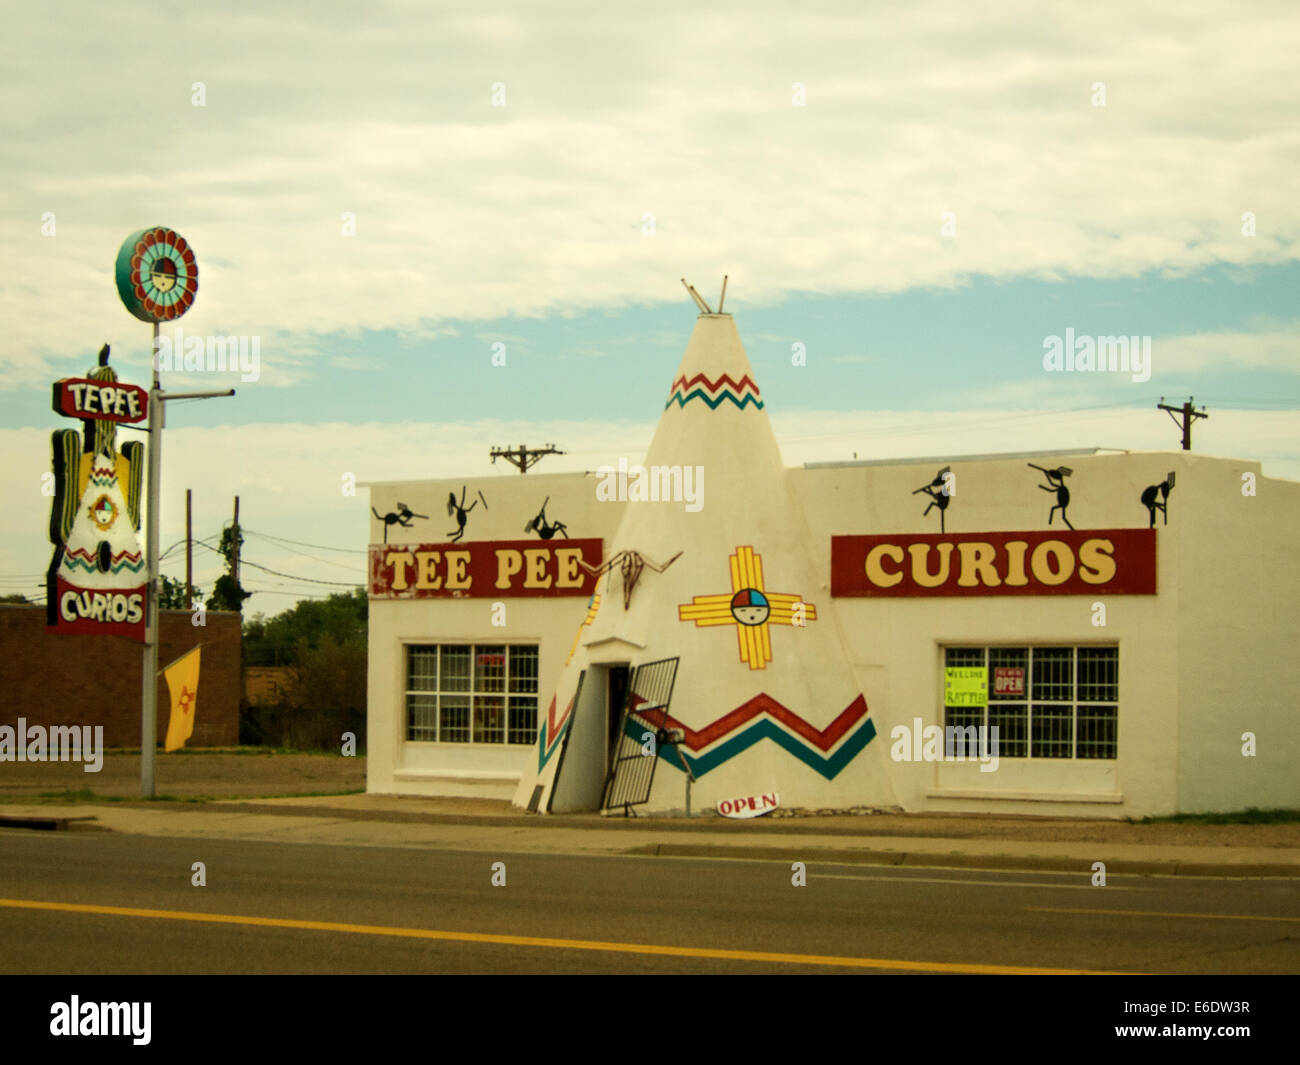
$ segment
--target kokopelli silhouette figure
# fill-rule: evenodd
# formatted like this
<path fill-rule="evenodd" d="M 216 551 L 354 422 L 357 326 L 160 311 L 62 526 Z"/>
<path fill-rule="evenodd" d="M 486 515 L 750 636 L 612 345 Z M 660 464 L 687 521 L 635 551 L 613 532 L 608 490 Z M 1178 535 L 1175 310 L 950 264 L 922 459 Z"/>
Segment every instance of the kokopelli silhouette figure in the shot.
<path fill-rule="evenodd" d="M 1056 503 L 1049 512 L 1049 527 L 1056 512 L 1060 510 L 1064 522 L 1070 529 L 1074 529 L 1068 518 L 1066 511 L 1070 501 L 1070 493 L 1064 482 L 1065 477 L 1072 475 L 1072 469 L 1063 466 L 1051 470 L 1029 463 L 1030 467 L 1038 470 L 1044 474 L 1048 481 L 1048 485 L 1037 485 L 1041 490 L 1055 493 Z"/>
<path fill-rule="evenodd" d="M 1175 473 L 1171 471 L 1164 482 L 1147 487 L 1141 495 L 1141 504 L 1148 508 L 1151 529 L 1155 524 L 1155 516 L 1158 509 L 1163 515 L 1163 523 L 1167 526 L 1167 501 L 1175 481 Z"/>

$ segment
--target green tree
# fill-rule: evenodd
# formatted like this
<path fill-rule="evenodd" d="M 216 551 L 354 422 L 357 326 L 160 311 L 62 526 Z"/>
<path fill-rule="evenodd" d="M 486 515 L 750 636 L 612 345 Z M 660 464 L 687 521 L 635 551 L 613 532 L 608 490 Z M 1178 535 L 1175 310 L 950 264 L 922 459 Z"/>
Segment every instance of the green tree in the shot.
<path fill-rule="evenodd" d="M 224 573 L 215 583 L 213 593 L 206 605 L 209 610 L 222 610 L 242 613 L 243 602 L 253 594 L 245 592 L 233 576 L 234 561 L 238 547 L 244 542 L 238 526 L 232 525 L 223 529 L 222 536 L 218 550 L 225 559 L 232 572 Z"/>
<path fill-rule="evenodd" d="M 185 583 L 180 580 L 160 575 L 159 609 L 185 609 Z M 192 602 L 202 601 L 203 592 L 197 585 L 192 588 Z"/>
<path fill-rule="evenodd" d="M 367 691 L 368 641 L 367 623 L 368 599 L 363 587 L 349 593 L 336 593 L 324 600 L 305 600 L 270 620 L 260 613 L 243 623 L 243 661 L 245 666 L 289 666 L 285 706 L 269 715 L 249 710 L 250 732 L 265 738 L 248 742 L 269 742 L 305 749 L 336 749 L 342 732 L 351 731 L 364 738 Z"/>
<path fill-rule="evenodd" d="M 353 645 L 365 647 L 367 640 L 368 599 L 364 588 L 357 588 L 350 592 L 334 594 L 323 600 L 304 600 L 269 620 L 260 612 L 243 623 L 243 661 L 249 666 L 299 665 L 302 650 L 320 648 L 324 636 L 329 636 L 336 647 Z"/>
<path fill-rule="evenodd" d="M 365 710 L 367 695 L 367 645 L 364 636 L 353 635 L 341 643 L 332 633 L 324 632 L 315 647 L 310 646 L 305 638 L 300 640 L 295 652 L 296 664 L 289 692 L 289 705 L 334 713 Z"/>

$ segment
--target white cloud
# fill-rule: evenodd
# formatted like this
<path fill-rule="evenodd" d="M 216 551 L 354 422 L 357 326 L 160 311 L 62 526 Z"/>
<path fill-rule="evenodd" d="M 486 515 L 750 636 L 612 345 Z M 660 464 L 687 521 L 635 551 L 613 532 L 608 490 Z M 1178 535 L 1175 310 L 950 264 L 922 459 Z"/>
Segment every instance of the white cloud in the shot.
<path fill-rule="evenodd" d="M 1285 329 L 1256 332 L 1224 332 L 1187 335 L 1153 343 L 1152 362 L 1160 371 L 1193 372 L 1259 369 L 1300 374 L 1300 321 Z"/>
<path fill-rule="evenodd" d="M 162 21 L 147 4 L 84 4 L 60 22 L 40 7 L 17 8 L 7 19 L 0 162 L 9 184 L 0 213 L 0 312 L 8 326 L 0 377 L 8 385 L 42 383 L 104 339 L 147 345 L 147 329 L 124 316 L 109 271 L 126 233 L 153 222 L 176 226 L 198 249 L 201 287 L 187 330 L 284 338 L 266 383 L 290 384 L 317 366 L 313 336 L 371 328 L 425 336 L 444 319 L 533 315 L 682 297 L 677 279 L 732 273 L 728 300 L 740 309 L 797 292 L 889 291 L 954 284 L 967 274 L 1123 277 L 1154 269 L 1181 273 L 1212 262 L 1276 262 L 1300 256 L 1300 207 L 1293 190 L 1294 56 L 1300 49 L 1300 19 L 1288 5 L 1134 5 L 1119 0 L 1043 15 L 1034 4 L 796 7 L 758 2 L 710 11 L 671 1 L 636 10 L 591 4 L 506 5 L 489 13 L 390 3 L 359 20 L 349 6 L 244 4 L 172 12 Z M 957 238 L 940 236 L 941 212 L 956 214 Z M 58 236 L 40 236 L 44 211 L 56 213 Z M 790 105 L 794 81 L 807 85 L 807 107 Z M 1258 236 L 1240 235 L 1245 210 L 1257 215 Z M 491 107 L 492 83 L 505 82 L 506 107 Z M 342 236 L 341 213 L 356 213 L 356 237 Z M 191 85 L 205 83 L 207 106 L 191 107 Z M 1091 106 L 1092 84 L 1106 83 L 1106 107 Z M 149 40 L 147 68 L 131 65 L 141 40 Z M 642 236 L 643 213 L 656 215 L 655 236 Z"/>

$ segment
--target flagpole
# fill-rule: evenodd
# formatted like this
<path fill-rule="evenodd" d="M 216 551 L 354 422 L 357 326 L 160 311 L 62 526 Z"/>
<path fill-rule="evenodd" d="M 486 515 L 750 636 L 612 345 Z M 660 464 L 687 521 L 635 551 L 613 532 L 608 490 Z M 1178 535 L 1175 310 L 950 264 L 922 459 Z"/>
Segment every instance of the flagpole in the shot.
<path fill-rule="evenodd" d="M 206 645 L 207 641 L 201 641 L 169 663 L 163 666 L 158 670 L 157 675 L 160 676 L 164 675 L 166 671 L 170 669 L 201 648 Z"/>

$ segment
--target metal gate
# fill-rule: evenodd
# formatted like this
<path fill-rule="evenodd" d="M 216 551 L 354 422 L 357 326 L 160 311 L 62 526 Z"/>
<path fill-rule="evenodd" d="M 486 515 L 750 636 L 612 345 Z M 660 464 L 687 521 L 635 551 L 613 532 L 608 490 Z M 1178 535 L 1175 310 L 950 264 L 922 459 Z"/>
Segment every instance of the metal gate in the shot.
<path fill-rule="evenodd" d="M 616 753 L 606 780 L 603 808 L 608 810 L 622 807 L 626 816 L 630 814 L 630 807 L 646 803 L 650 795 L 660 746 L 669 740 L 665 729 L 679 657 L 639 665 L 634 671 L 621 712 Z M 652 755 L 645 752 L 646 732 L 653 736 Z"/>

